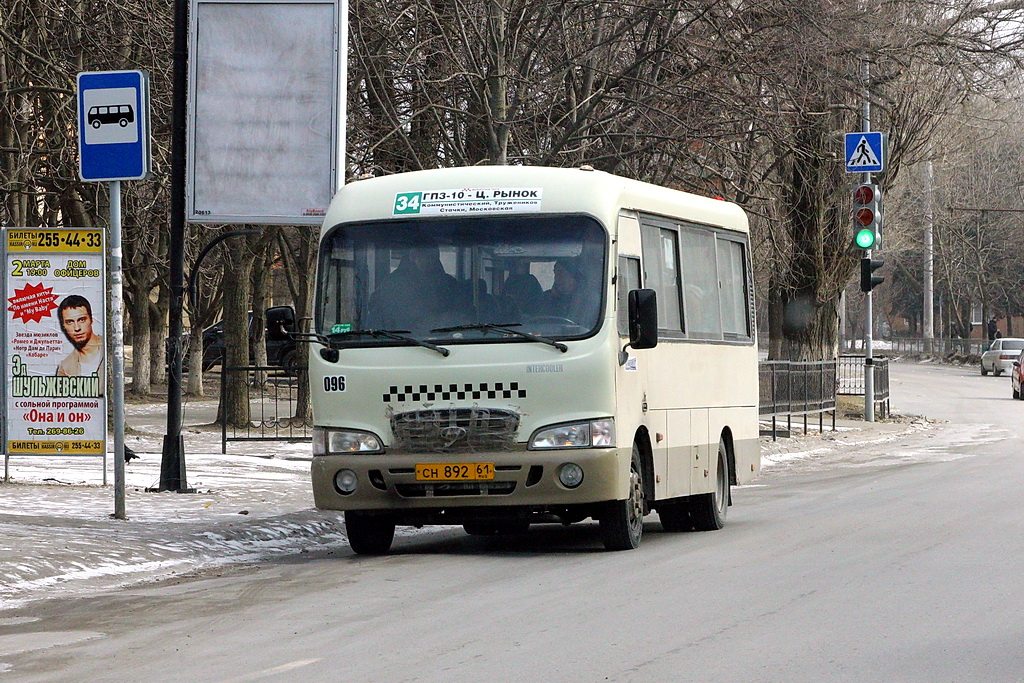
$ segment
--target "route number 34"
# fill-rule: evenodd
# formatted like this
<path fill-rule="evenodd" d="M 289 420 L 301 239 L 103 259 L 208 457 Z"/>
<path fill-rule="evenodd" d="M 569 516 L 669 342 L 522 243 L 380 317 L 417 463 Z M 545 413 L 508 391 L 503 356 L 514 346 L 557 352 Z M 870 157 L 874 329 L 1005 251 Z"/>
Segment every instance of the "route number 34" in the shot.
<path fill-rule="evenodd" d="M 393 213 L 396 215 L 403 214 L 416 214 L 420 212 L 422 195 L 422 192 L 410 192 L 406 193 L 399 193 L 396 195 Z"/>
<path fill-rule="evenodd" d="M 325 376 L 323 380 L 325 392 L 342 392 L 346 391 L 346 376 Z"/>

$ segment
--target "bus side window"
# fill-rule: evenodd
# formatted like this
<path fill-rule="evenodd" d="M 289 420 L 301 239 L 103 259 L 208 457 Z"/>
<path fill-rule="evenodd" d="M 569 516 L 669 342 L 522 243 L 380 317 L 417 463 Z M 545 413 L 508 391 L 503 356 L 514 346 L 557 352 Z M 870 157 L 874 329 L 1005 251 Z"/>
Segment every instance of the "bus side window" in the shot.
<path fill-rule="evenodd" d="M 683 318 L 680 303 L 680 287 L 681 283 L 678 253 L 678 233 L 675 229 L 665 228 L 658 225 L 642 223 L 641 228 L 641 238 L 644 263 L 644 287 L 655 290 L 657 296 L 659 319 L 659 329 L 674 333 L 677 338 L 683 330 Z"/>

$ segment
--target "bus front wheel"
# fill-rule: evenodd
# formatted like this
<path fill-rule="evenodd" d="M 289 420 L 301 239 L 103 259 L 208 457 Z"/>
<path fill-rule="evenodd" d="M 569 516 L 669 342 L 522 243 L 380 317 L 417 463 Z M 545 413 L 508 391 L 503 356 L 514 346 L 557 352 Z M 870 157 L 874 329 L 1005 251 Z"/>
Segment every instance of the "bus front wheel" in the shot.
<path fill-rule="evenodd" d="M 346 530 L 350 546 L 356 554 L 365 555 L 382 555 L 388 552 L 392 544 L 395 532 L 395 523 L 387 518 L 356 511 L 345 511 Z"/>
<path fill-rule="evenodd" d="M 718 451 L 718 464 L 716 472 L 716 484 L 714 492 L 695 496 L 692 503 L 691 512 L 694 528 L 701 531 L 708 531 L 721 529 L 725 525 L 730 493 L 730 476 L 728 460 L 728 451 L 724 438 L 719 440 Z"/>
<path fill-rule="evenodd" d="M 629 550 L 637 548 L 642 536 L 645 505 L 643 470 L 638 447 L 634 444 L 631 457 L 629 496 L 626 500 L 609 502 L 599 521 L 603 543 L 607 550 Z"/>

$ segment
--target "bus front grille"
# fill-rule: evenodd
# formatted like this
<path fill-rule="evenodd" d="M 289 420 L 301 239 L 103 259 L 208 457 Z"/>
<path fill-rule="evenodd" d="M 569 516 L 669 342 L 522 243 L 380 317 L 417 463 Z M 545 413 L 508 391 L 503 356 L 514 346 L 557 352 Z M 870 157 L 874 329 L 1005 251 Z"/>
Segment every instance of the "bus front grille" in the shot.
<path fill-rule="evenodd" d="M 475 408 L 420 410 L 393 414 L 390 421 L 395 440 L 393 448 L 402 451 L 425 452 L 448 452 L 494 450 L 512 450 L 516 448 L 515 439 L 519 424 L 519 414 L 508 410 Z"/>
<path fill-rule="evenodd" d="M 485 496 L 504 495 L 509 495 L 513 493 L 516 487 L 516 481 L 492 481 L 484 482 L 423 483 L 395 484 L 396 493 L 405 498 L 444 497 Z"/>

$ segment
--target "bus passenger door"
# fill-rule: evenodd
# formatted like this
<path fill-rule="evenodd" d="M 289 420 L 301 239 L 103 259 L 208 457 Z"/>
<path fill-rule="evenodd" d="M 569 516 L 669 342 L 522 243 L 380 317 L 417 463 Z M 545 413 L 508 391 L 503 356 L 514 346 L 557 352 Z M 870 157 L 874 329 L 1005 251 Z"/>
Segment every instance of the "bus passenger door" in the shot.
<path fill-rule="evenodd" d="M 689 411 L 691 431 L 690 448 L 692 466 L 691 470 L 690 489 L 691 495 L 709 492 L 712 479 L 709 467 L 709 409 L 694 409 Z"/>
<path fill-rule="evenodd" d="M 652 408 L 648 404 L 648 389 L 650 380 L 650 353 L 646 350 L 627 349 L 626 361 L 618 369 L 616 382 L 618 411 L 625 424 L 645 425 L 648 429 L 653 456 L 655 496 L 660 499 L 667 496 L 668 475 L 667 462 L 669 441 L 666 437 L 668 430 L 665 411 Z M 640 260 L 631 256 L 619 256 L 617 266 L 617 320 L 620 336 L 620 347 L 628 342 L 627 292 L 640 287 Z"/>
<path fill-rule="evenodd" d="M 628 349 L 625 362 L 618 367 L 616 381 L 617 420 L 624 425 L 629 425 L 630 437 L 632 430 L 641 425 L 648 429 L 653 458 L 655 498 L 661 499 L 668 496 L 669 477 L 668 473 L 669 433 L 666 412 L 648 403 L 649 382 L 655 379 L 650 370 L 652 351 Z M 628 320 L 628 291 L 643 287 L 641 264 L 640 224 L 636 217 L 627 212 L 619 214 L 617 229 L 617 250 L 615 295 L 616 307 L 616 325 L 618 329 L 620 349 L 629 341 Z"/>

